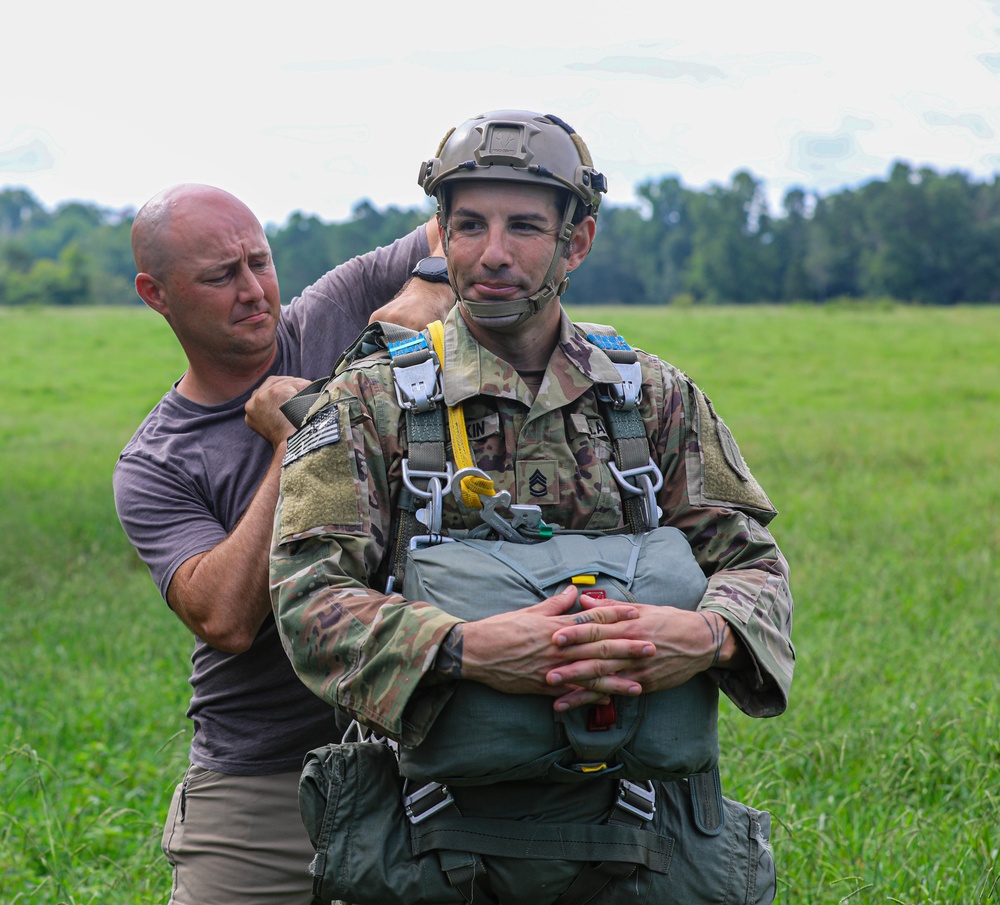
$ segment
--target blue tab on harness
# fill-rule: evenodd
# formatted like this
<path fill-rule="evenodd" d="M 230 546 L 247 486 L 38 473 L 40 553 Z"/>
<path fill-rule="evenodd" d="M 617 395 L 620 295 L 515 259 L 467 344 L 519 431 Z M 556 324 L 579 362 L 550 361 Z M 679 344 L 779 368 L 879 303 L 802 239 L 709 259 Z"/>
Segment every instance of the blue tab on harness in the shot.
<path fill-rule="evenodd" d="M 418 351 L 425 350 L 429 348 L 428 344 L 424 336 L 418 333 L 415 337 L 387 343 L 387 348 L 392 358 Z"/>
<path fill-rule="evenodd" d="M 587 339 L 599 348 L 606 351 L 632 351 L 631 348 L 621 335 L 611 336 L 589 333 L 587 333 Z"/>

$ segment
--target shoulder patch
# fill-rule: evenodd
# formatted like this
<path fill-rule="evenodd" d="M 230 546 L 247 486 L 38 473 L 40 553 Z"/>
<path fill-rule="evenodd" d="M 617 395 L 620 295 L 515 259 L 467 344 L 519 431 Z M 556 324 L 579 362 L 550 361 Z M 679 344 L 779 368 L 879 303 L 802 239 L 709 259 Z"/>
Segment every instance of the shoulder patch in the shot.
<path fill-rule="evenodd" d="M 281 472 L 281 521 L 279 534 L 282 542 L 326 526 L 359 528 L 362 523 L 360 496 L 362 491 L 356 468 L 351 429 L 350 402 L 333 403 L 315 415 L 299 433 L 303 435 L 293 451 L 291 441 L 288 446 L 292 457 L 286 456 Z"/>
<path fill-rule="evenodd" d="M 309 453 L 325 445 L 338 442 L 341 436 L 339 410 L 335 405 L 318 413 L 318 414 L 288 439 L 286 451 L 282 464 L 285 467 Z"/>
<path fill-rule="evenodd" d="M 690 493 L 692 500 L 750 510 L 767 522 L 776 512 L 771 502 L 751 473 L 730 430 L 716 413 L 708 397 L 698 387 L 692 387 L 697 403 L 697 432 L 701 456 L 701 485 L 699 493 Z"/>

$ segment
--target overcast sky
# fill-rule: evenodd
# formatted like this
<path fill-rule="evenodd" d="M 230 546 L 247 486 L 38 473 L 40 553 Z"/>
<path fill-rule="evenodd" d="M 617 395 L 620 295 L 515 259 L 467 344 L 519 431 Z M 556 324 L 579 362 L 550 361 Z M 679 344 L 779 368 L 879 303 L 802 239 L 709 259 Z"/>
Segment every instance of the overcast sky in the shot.
<path fill-rule="evenodd" d="M 558 114 L 581 133 L 610 182 L 609 202 L 629 204 L 640 181 L 673 173 L 693 189 L 728 181 L 741 168 L 763 180 L 774 199 L 793 185 L 826 191 L 886 176 L 894 159 L 987 178 L 1000 171 L 1000 0 L 842 0 L 837 4 L 787 0 L 712 0 L 658 3 L 642 14 L 638 2 L 519 2 L 431 4 L 393 0 L 230 2 L 13 2 L 4 11 L 0 63 L 0 187 L 25 186 L 48 207 L 72 198 L 116 208 L 137 207 L 164 186 L 188 180 L 219 185 L 244 199 L 264 222 L 283 222 L 294 209 L 332 220 L 344 219 L 358 200 L 412 207 L 424 200 L 415 175 L 447 129 L 476 113 L 510 106 Z"/>

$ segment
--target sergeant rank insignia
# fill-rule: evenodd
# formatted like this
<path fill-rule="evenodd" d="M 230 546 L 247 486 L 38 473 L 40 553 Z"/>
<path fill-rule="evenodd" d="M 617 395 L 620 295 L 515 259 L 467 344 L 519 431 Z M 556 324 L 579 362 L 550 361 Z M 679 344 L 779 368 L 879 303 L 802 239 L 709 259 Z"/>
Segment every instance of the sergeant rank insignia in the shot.
<path fill-rule="evenodd" d="M 284 467 L 321 447 L 338 442 L 340 438 L 339 409 L 334 405 L 320 412 L 288 440 L 286 454 L 281 462 Z"/>
<path fill-rule="evenodd" d="M 534 497 L 541 497 L 546 495 L 548 491 L 548 482 L 545 476 L 537 469 L 529 476 L 529 488 L 530 494 Z"/>

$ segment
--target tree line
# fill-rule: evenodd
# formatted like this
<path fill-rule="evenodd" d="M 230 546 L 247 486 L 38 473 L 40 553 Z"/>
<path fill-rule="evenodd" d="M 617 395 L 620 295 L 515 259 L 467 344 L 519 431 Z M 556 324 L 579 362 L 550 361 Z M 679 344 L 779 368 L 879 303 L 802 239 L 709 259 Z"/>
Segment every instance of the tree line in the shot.
<path fill-rule="evenodd" d="M 786 193 L 777 212 L 770 211 L 764 183 L 745 170 L 736 173 L 728 184 L 692 190 L 672 175 L 638 185 L 639 206 L 603 205 L 594 250 L 573 277 L 569 298 L 575 303 L 620 303 L 624 304 L 793 302 L 875 297 L 927 304 L 1000 302 L 1000 179 L 977 181 L 961 171 L 942 173 L 898 161 L 886 177 L 824 195 L 796 187 Z M 0 305 L 139 304 L 132 287 L 135 271 L 128 240 L 134 209 L 114 210 L 86 202 L 70 201 L 47 211 L 25 188 L 0 189 Z M 295 211 L 283 225 L 267 225 L 285 302 L 336 264 L 396 238 L 425 221 L 432 214 L 429 207 L 379 209 L 366 200 L 356 204 L 346 222 L 327 222 Z"/>

